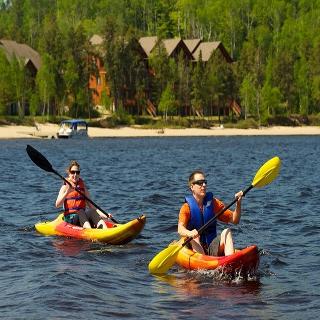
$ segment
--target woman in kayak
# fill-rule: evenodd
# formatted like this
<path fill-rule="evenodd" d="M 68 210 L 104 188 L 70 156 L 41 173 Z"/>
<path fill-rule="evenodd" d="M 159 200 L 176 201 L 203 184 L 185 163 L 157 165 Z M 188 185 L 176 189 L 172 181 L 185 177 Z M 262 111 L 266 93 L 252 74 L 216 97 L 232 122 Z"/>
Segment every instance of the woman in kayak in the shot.
<path fill-rule="evenodd" d="M 207 181 L 203 172 L 199 170 L 192 173 L 189 177 L 188 184 L 191 191 L 192 195 L 185 197 L 185 202 L 181 208 L 179 213 L 178 232 L 182 237 L 192 237 L 193 239 L 191 243 L 193 250 L 203 254 L 214 256 L 223 255 L 230 255 L 234 253 L 234 248 L 231 230 L 228 228 L 223 230 L 221 235 L 217 235 L 216 224 L 216 220 L 213 222 L 199 235 L 197 230 L 201 227 L 225 207 L 223 202 L 213 197 L 212 193 L 207 191 Z M 226 223 L 238 224 L 241 216 L 241 201 L 243 193 L 242 190 L 234 195 L 237 199 L 235 211 L 230 210 L 226 210 L 218 219 Z"/>
<path fill-rule="evenodd" d="M 64 211 L 64 220 L 69 223 L 81 226 L 88 229 L 93 227 L 98 228 L 107 228 L 103 218 L 108 218 L 106 215 L 96 209 L 91 203 L 86 201 L 85 197 L 78 192 L 77 189 L 84 194 L 87 198 L 91 198 L 84 182 L 80 177 L 80 166 L 78 162 L 73 160 L 68 167 L 66 171 L 68 173 L 68 177 L 66 178 L 72 186 L 72 188 L 69 184 L 65 183 L 61 186 L 58 196 L 56 200 L 56 206 L 57 208 L 63 205 Z M 86 208 L 88 204 L 89 208 L 87 210 Z"/>

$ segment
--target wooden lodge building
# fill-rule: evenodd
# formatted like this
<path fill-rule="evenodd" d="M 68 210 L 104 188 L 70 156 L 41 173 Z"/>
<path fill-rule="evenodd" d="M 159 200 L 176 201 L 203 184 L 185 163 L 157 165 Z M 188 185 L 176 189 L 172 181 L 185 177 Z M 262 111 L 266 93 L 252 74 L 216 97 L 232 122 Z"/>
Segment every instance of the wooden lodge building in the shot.
<path fill-rule="evenodd" d="M 151 36 L 133 40 L 128 46 L 128 50 L 135 50 L 143 62 L 146 72 L 146 77 L 153 77 L 154 74 L 148 64 L 148 58 L 163 49 L 167 56 L 176 60 L 182 55 L 183 59 L 188 62 L 197 62 L 201 58 L 204 63 L 210 61 L 211 57 L 218 52 L 220 57 L 224 62 L 229 64 L 234 62 L 221 42 L 202 42 L 201 39 L 183 39 L 179 38 L 169 39 L 160 39 L 156 36 Z M 92 103 L 98 108 L 104 104 L 104 97 L 108 97 L 109 101 L 113 99 L 110 95 L 110 89 L 107 82 L 107 71 L 103 63 L 104 49 L 104 40 L 100 35 L 95 35 L 90 38 L 90 43 L 93 49 L 94 55 L 93 59 L 96 67 L 96 73 L 89 78 L 88 85 L 92 93 Z M 0 40 L 0 48 L 5 54 L 9 61 L 15 57 L 22 62 L 32 80 L 35 80 L 36 75 L 41 66 L 41 58 L 38 52 L 25 44 L 21 44 L 11 40 Z M 157 107 L 152 100 L 150 92 L 152 91 L 152 81 L 148 81 L 148 88 L 144 94 L 145 96 L 146 105 L 143 110 L 137 105 L 136 100 L 129 88 L 124 102 L 124 106 L 131 114 L 141 114 L 145 112 L 155 117 L 158 114 Z M 223 114 L 229 114 L 230 111 L 238 117 L 241 113 L 241 108 L 233 99 L 228 106 L 225 106 Z M 13 102 L 8 108 L 8 114 L 17 114 L 17 106 Z M 28 114 L 28 103 L 26 103 L 25 110 L 25 114 Z M 186 110 L 190 110 L 191 106 L 186 106 Z M 200 116 L 204 115 L 196 112 L 193 113 Z"/>
<path fill-rule="evenodd" d="M 0 50 L 4 53 L 6 57 L 9 62 L 15 58 L 22 64 L 25 69 L 28 76 L 31 80 L 31 85 L 35 86 L 35 81 L 36 75 L 41 66 L 41 59 L 40 54 L 29 46 L 25 44 L 18 43 L 14 41 L 10 40 L 0 39 Z M 11 103 L 8 107 L 7 114 L 17 114 L 17 103 Z M 24 113 L 28 114 L 29 110 L 28 103 L 24 104 Z"/>
<path fill-rule="evenodd" d="M 148 66 L 148 60 L 150 56 L 157 53 L 159 49 L 164 47 L 167 57 L 177 59 L 181 54 L 186 61 L 197 62 L 201 58 L 204 63 L 208 62 L 215 53 L 218 52 L 222 60 L 226 63 L 230 63 L 234 62 L 221 42 L 202 42 L 201 39 L 188 39 L 184 40 L 180 38 L 168 39 L 159 39 L 157 36 L 141 37 L 138 41 L 142 49 L 141 53 L 142 59 L 146 59 L 146 68 L 149 68 L 148 73 L 151 77 L 153 73 Z M 95 105 L 100 105 L 101 103 L 103 92 L 109 96 L 110 96 L 110 91 L 106 79 L 106 72 L 102 61 L 97 55 L 97 67 L 99 71 L 98 77 L 92 76 L 89 82 L 89 87 L 93 92 L 93 101 Z M 224 114 L 228 114 L 231 112 L 237 116 L 240 116 L 241 112 L 241 108 L 236 101 L 232 100 L 229 105 L 224 108 Z M 157 116 L 157 108 L 153 103 L 148 93 L 146 93 L 147 97 L 146 96 L 147 105 L 145 110 L 152 116 Z M 95 34 L 90 40 L 92 46 L 101 47 L 103 46 L 103 38 Z M 128 99 L 124 107 L 133 111 L 132 107 L 135 103 L 134 99 Z M 197 113 L 200 116 L 204 114 Z M 149 88 L 150 91 L 153 88 Z"/>
<path fill-rule="evenodd" d="M 41 65 L 41 58 L 38 52 L 33 49 L 25 44 L 21 44 L 11 40 L 6 40 L 0 39 L 0 50 L 3 50 L 9 62 L 14 56 L 18 59 L 23 62 L 24 66 L 29 72 L 31 76 L 35 77 L 37 72 Z"/>

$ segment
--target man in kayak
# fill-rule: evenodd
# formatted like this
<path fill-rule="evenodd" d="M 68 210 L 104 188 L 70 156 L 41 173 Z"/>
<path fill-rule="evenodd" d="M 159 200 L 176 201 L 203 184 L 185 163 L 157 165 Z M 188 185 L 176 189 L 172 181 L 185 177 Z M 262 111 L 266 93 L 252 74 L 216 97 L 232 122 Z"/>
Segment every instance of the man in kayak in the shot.
<path fill-rule="evenodd" d="M 68 174 L 67 180 L 71 183 L 72 187 L 69 184 L 65 183 L 61 186 L 58 196 L 56 200 L 56 206 L 57 208 L 63 205 L 64 211 L 64 220 L 69 223 L 82 226 L 84 228 L 89 229 L 93 227 L 98 228 L 108 228 L 103 219 L 108 217 L 103 213 L 99 210 L 98 212 L 96 209 L 91 203 L 86 201 L 85 197 L 78 192 L 77 190 L 83 193 L 86 197 L 90 199 L 89 191 L 87 189 L 84 182 L 80 177 L 80 166 L 78 162 L 73 160 L 68 167 L 66 171 Z M 87 210 L 86 208 L 88 204 L 89 208 Z"/>
<path fill-rule="evenodd" d="M 230 255 L 234 253 L 234 248 L 231 230 L 228 228 L 223 230 L 221 235 L 217 235 L 216 224 L 216 220 L 213 222 L 199 235 L 197 230 L 201 227 L 219 212 L 224 206 L 223 202 L 213 197 L 212 193 L 207 191 L 207 181 L 203 172 L 199 170 L 192 173 L 189 177 L 188 184 L 191 191 L 192 195 L 185 197 L 185 202 L 181 208 L 179 213 L 178 232 L 182 237 L 192 237 L 193 239 L 191 243 L 193 250 L 203 254 L 214 256 L 223 255 Z M 241 216 L 241 201 L 243 193 L 242 190 L 234 195 L 237 199 L 235 211 L 230 210 L 226 210 L 218 219 L 223 222 L 228 223 L 238 224 Z"/>

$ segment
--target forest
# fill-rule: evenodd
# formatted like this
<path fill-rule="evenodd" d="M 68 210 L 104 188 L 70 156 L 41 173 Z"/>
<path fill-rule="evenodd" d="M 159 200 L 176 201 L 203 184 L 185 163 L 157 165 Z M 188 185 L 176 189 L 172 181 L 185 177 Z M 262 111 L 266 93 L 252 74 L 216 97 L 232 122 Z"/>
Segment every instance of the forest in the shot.
<path fill-rule="evenodd" d="M 115 112 L 132 112 L 131 108 L 124 111 L 124 100 L 134 97 L 140 114 L 144 115 L 146 102 L 145 89 L 152 87 L 151 98 L 162 116 L 181 115 L 186 106 L 190 106 L 190 114 L 198 109 L 205 115 L 215 109 L 218 114 L 233 98 L 242 108 L 241 119 L 252 118 L 260 124 L 267 124 L 269 119 L 294 115 L 304 117 L 319 117 L 320 109 L 320 1 L 314 0 L 94 0 L 1 0 L 0 5 L 0 38 L 27 44 L 41 54 L 42 65 L 32 86 L 19 61 L 7 62 L 5 55 L 0 52 L 0 113 L 5 116 L 8 103 L 17 103 L 20 118 L 24 116 L 23 105 L 28 102 L 31 115 L 45 115 L 93 117 L 97 115 L 88 86 L 88 79 L 96 70 L 91 58 L 93 52 L 88 40 L 96 33 L 104 38 L 104 49 L 101 54 L 107 71 L 107 81 L 110 87 L 110 94 L 104 97 L 104 105 L 107 110 L 113 103 Z M 205 66 L 201 60 L 191 66 L 181 59 L 173 60 L 162 54 L 152 57 L 149 62 L 154 74 L 152 81 L 144 70 L 135 52 L 126 49 L 132 40 L 155 35 L 162 39 L 179 37 L 183 39 L 201 39 L 205 41 L 221 41 L 233 60 L 232 64 L 222 63 L 215 59 Z"/>

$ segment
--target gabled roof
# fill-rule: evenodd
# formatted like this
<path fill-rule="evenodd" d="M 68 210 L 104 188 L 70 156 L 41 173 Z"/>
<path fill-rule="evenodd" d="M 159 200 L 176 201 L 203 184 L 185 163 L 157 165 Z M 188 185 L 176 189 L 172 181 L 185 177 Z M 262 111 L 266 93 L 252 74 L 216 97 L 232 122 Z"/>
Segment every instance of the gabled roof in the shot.
<path fill-rule="evenodd" d="M 213 53 L 218 49 L 219 49 L 224 57 L 225 57 L 226 61 L 230 63 L 234 61 L 232 59 L 224 47 L 222 43 L 223 42 L 217 41 L 219 42 L 204 42 L 200 43 L 200 44 L 193 54 L 194 59 L 198 62 L 200 55 L 200 50 L 202 57 L 202 61 L 206 62 L 209 61 Z"/>
<path fill-rule="evenodd" d="M 140 55 L 143 59 L 147 59 L 148 57 L 148 56 L 145 51 L 141 45 L 140 41 L 136 38 L 132 38 L 130 42 L 126 45 L 131 45 L 131 49 L 132 48 L 136 51 L 138 51 Z"/>
<path fill-rule="evenodd" d="M 96 34 L 92 36 L 89 41 L 91 45 L 95 46 L 98 45 L 102 45 L 104 40 L 103 39 L 102 37 Z"/>
<path fill-rule="evenodd" d="M 181 41 L 181 38 L 175 38 L 171 39 L 164 39 L 162 42 L 164 46 L 169 57 L 170 57 L 175 50 L 177 48 Z"/>
<path fill-rule="evenodd" d="M 103 45 L 104 41 L 103 37 L 99 36 L 101 35 L 94 34 L 89 40 L 90 45 L 92 46 L 95 52 L 98 56 L 102 56 L 105 52 L 105 49 Z"/>
<path fill-rule="evenodd" d="M 150 36 L 148 37 L 143 37 L 139 39 L 139 42 L 141 46 L 145 52 L 148 57 L 149 57 L 151 52 L 156 45 L 158 41 L 158 37 L 156 36 Z"/>
<path fill-rule="evenodd" d="M 3 49 L 6 55 L 9 60 L 14 56 L 24 61 L 25 66 L 26 65 L 31 61 L 38 71 L 41 65 L 41 58 L 38 52 L 33 49 L 27 45 L 25 44 L 21 44 L 11 40 L 0 40 L 0 48 L 4 48 Z"/>
<path fill-rule="evenodd" d="M 171 57 L 177 57 L 180 52 L 183 52 L 184 57 L 187 57 L 188 60 L 192 60 L 193 58 L 192 54 L 184 42 L 181 38 L 176 38 L 172 39 L 166 39 L 162 41 L 168 56 Z"/>
<path fill-rule="evenodd" d="M 187 39 L 183 40 L 183 41 L 187 47 L 189 51 L 193 54 L 194 52 L 197 48 L 201 42 L 201 39 Z"/>
<path fill-rule="evenodd" d="M 98 55 L 102 55 L 104 54 L 106 49 L 103 46 L 105 39 L 99 35 L 95 34 L 89 40 L 90 44 L 94 47 L 95 51 Z M 124 43 L 127 48 L 130 47 L 136 51 L 138 51 L 141 56 L 143 59 L 147 59 L 148 57 L 144 49 L 141 45 L 140 40 L 138 42 L 137 38 L 134 37 L 129 40 L 125 40 L 125 43 Z M 122 39 L 119 36 L 119 40 Z"/>

